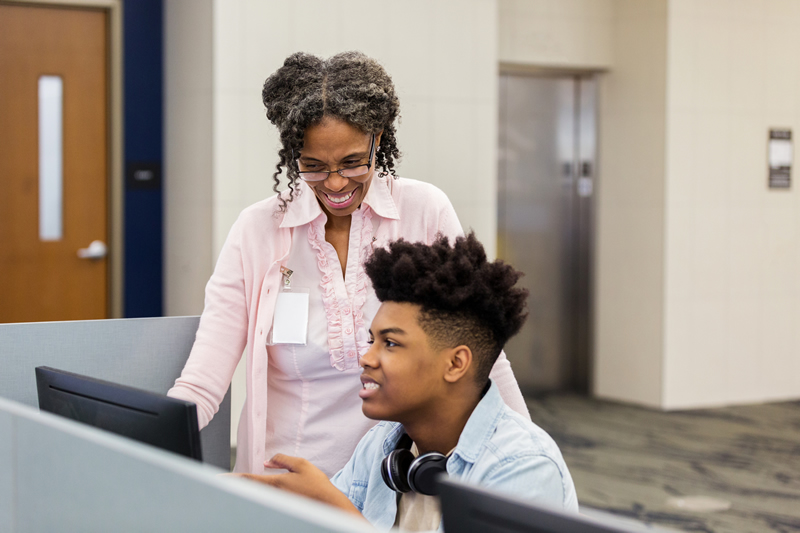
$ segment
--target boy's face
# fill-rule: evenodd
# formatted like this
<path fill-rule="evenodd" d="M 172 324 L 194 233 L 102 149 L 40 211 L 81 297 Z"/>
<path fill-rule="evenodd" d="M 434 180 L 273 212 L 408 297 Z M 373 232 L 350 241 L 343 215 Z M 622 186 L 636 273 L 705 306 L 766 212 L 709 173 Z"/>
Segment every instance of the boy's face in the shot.
<path fill-rule="evenodd" d="M 446 392 L 444 375 L 449 363 L 444 350 L 436 350 L 431 347 L 428 336 L 418 324 L 420 305 L 407 303 L 384 302 L 379 309 L 371 325 L 370 332 L 372 347 L 360 360 L 363 371 L 361 378 L 362 388 L 359 394 L 362 399 L 362 412 L 370 419 L 404 422 L 418 420 L 435 412 L 438 401 Z"/>

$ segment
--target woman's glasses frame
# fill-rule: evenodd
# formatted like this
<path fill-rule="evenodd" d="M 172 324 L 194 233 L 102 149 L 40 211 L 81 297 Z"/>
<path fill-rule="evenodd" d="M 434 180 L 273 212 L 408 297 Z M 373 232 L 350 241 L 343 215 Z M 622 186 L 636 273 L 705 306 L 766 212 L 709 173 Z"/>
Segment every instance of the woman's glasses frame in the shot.
<path fill-rule="evenodd" d="M 298 171 L 299 177 L 307 182 L 318 182 L 326 180 L 332 172 L 336 172 L 341 176 L 348 179 L 357 179 L 366 176 L 372 166 L 375 147 L 375 134 L 373 133 L 371 137 L 370 148 L 367 164 L 363 164 L 352 167 L 341 168 L 336 170 L 320 171 Z M 299 160 L 296 159 L 298 166 L 299 170 Z M 294 150 L 292 154 L 294 158 Z"/>

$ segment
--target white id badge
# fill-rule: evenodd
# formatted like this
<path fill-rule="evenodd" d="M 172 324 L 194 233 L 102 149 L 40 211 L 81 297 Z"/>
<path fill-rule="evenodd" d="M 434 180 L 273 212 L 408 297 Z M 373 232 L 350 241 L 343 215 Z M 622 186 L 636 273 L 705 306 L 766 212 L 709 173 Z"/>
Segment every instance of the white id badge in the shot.
<path fill-rule="evenodd" d="M 283 279 L 283 284 L 277 298 L 272 327 L 267 339 L 267 345 L 286 344 L 307 345 L 307 338 L 309 303 L 309 289 L 291 287 L 291 279 L 292 271 L 282 267 Z"/>

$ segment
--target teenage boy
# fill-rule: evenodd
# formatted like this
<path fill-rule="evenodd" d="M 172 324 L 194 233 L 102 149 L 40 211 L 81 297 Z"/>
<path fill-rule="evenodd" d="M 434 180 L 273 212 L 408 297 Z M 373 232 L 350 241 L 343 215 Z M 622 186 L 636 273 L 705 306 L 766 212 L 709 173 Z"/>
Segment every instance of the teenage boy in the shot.
<path fill-rule="evenodd" d="M 577 499 L 573 482 L 557 445 L 545 431 L 504 405 L 496 386 L 489 379 L 490 370 L 507 340 L 518 332 L 526 316 L 524 309 L 527 291 L 513 287 L 522 274 L 500 261 L 488 262 L 483 248 L 473 233 L 450 244 L 444 236 L 431 245 L 395 241 L 388 250 L 378 249 L 364 267 L 382 304 L 370 326 L 371 348 L 361 359 L 363 413 L 371 419 L 382 420 L 362 438 L 347 465 L 330 480 L 307 460 L 278 454 L 264 464 L 269 468 L 285 468 L 289 473 L 267 476 L 243 475 L 261 482 L 310 497 L 362 516 L 380 529 L 396 526 L 408 531 L 438 529 L 441 519 L 434 478 L 444 470 L 451 477 L 566 510 L 577 511 Z"/>

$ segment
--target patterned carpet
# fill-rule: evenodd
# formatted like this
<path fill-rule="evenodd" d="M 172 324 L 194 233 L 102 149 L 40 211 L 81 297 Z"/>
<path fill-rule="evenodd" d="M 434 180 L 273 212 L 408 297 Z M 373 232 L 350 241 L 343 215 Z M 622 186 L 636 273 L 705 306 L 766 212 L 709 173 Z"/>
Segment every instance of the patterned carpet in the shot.
<path fill-rule="evenodd" d="M 552 435 L 559 445 L 575 481 L 581 505 L 603 510 L 665 528 L 713 533 L 742 532 L 800 532 L 800 402 L 791 402 L 668 413 L 568 394 L 555 394 L 527 400 L 533 420 Z"/>

